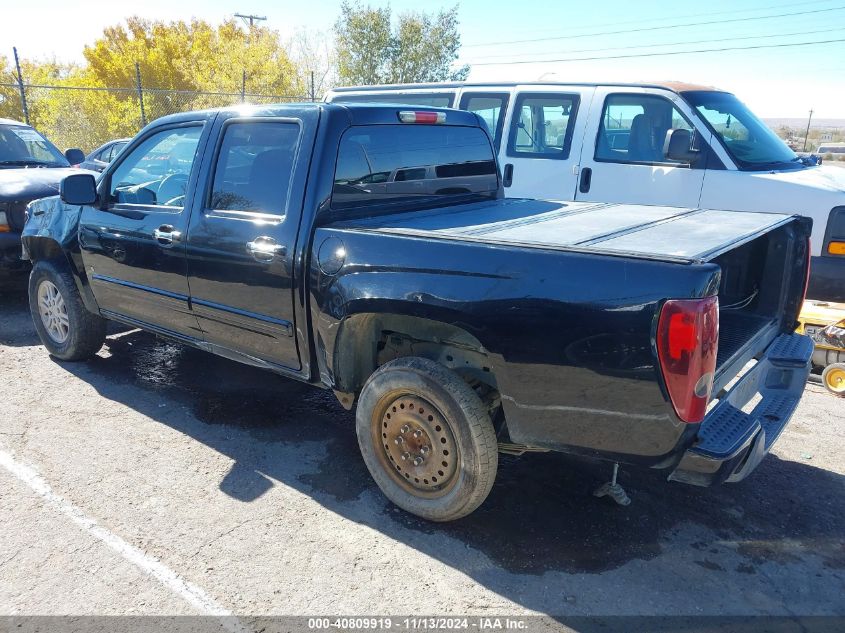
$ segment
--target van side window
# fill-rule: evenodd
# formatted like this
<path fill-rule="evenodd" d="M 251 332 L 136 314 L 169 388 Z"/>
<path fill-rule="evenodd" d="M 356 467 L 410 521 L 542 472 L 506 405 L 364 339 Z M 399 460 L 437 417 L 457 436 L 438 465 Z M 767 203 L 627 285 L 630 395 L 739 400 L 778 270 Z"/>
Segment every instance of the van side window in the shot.
<path fill-rule="evenodd" d="M 209 208 L 215 210 L 245 211 L 281 215 L 285 215 L 288 189 L 296 157 L 300 128 L 296 123 L 284 122 L 263 122 L 251 121 L 231 123 L 226 127 L 217 159 L 211 191 Z"/>
<path fill-rule="evenodd" d="M 666 158 L 663 151 L 667 133 L 674 129 L 684 129 L 693 132 L 693 128 L 680 112 L 669 100 L 655 95 L 635 94 L 614 94 L 606 98 L 596 145 L 595 160 L 600 161 L 631 163 L 679 163 Z"/>
<path fill-rule="evenodd" d="M 569 155 L 572 135 L 579 99 L 578 95 L 562 94 L 546 94 L 524 93 L 517 97 L 511 121 L 507 152 L 508 156 L 567 159 Z"/>
<path fill-rule="evenodd" d="M 483 119 L 498 151 L 500 145 L 504 116 L 509 97 L 508 93 L 464 93 L 461 98 L 460 109 L 476 113 Z"/>

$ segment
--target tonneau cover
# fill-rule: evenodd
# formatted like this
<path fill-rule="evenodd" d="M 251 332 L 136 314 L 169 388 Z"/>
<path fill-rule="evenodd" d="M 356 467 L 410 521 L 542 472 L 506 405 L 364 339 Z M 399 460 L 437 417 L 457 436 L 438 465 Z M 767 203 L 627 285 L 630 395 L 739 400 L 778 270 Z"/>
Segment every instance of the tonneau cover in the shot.
<path fill-rule="evenodd" d="M 461 239 L 498 244 L 545 248 L 554 248 L 686 262 L 704 261 L 739 243 L 753 238 L 789 220 L 791 215 L 622 204 L 563 202 L 523 199 L 505 199 L 495 201 L 452 206 L 430 210 L 378 216 L 340 222 L 337 227 L 449 239 Z"/>

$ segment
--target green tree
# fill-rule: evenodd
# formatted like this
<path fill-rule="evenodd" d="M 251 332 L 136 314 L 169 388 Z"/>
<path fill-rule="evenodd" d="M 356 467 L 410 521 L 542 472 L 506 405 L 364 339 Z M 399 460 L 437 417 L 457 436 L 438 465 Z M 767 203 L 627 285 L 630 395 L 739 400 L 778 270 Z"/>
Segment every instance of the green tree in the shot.
<path fill-rule="evenodd" d="M 465 79 L 469 71 L 468 66 L 453 69 L 460 47 L 460 35 L 458 29 L 457 6 L 433 15 L 420 12 L 410 12 L 399 15 L 394 29 L 391 7 L 377 8 L 346 0 L 341 5 L 341 14 L 335 25 L 336 50 L 338 66 L 338 80 L 344 85 L 393 83 L 428 82 Z"/>

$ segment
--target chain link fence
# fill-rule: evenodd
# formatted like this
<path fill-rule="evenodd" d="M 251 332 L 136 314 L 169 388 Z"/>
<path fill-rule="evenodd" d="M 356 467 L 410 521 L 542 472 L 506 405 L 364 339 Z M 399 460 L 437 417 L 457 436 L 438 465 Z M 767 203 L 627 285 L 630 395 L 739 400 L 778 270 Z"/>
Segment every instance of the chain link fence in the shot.
<path fill-rule="evenodd" d="M 290 95 L 256 94 L 245 92 L 207 92 L 142 88 L 106 88 L 0 83 L 0 117 L 28 122 L 62 150 L 76 146 L 87 153 L 110 139 L 134 136 L 146 123 L 163 116 L 179 112 L 228 106 L 240 103 L 264 104 L 309 101 L 315 100 L 313 95 Z"/>

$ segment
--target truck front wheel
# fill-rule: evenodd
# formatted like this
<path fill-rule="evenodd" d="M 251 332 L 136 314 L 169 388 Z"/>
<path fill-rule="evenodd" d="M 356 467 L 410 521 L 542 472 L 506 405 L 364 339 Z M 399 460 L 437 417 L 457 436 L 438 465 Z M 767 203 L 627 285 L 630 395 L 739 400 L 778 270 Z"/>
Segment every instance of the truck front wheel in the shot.
<path fill-rule="evenodd" d="M 32 318 L 39 337 L 49 353 L 59 359 L 71 361 L 87 359 L 97 353 L 105 341 L 106 321 L 101 317 L 88 311 L 84 305 L 71 275 L 60 263 L 49 260 L 43 260 L 36 263 L 31 272 L 29 282 L 29 301 Z"/>
<path fill-rule="evenodd" d="M 482 503 L 490 492 L 496 475 L 498 460 L 496 435 L 488 413 L 477 394 L 456 374 L 439 364 L 427 359 L 412 357 L 396 359 L 380 367 L 369 379 L 361 392 L 356 414 L 357 436 L 364 460 L 373 478 L 387 498 L 404 510 L 433 521 L 449 521 L 468 515 Z"/>

